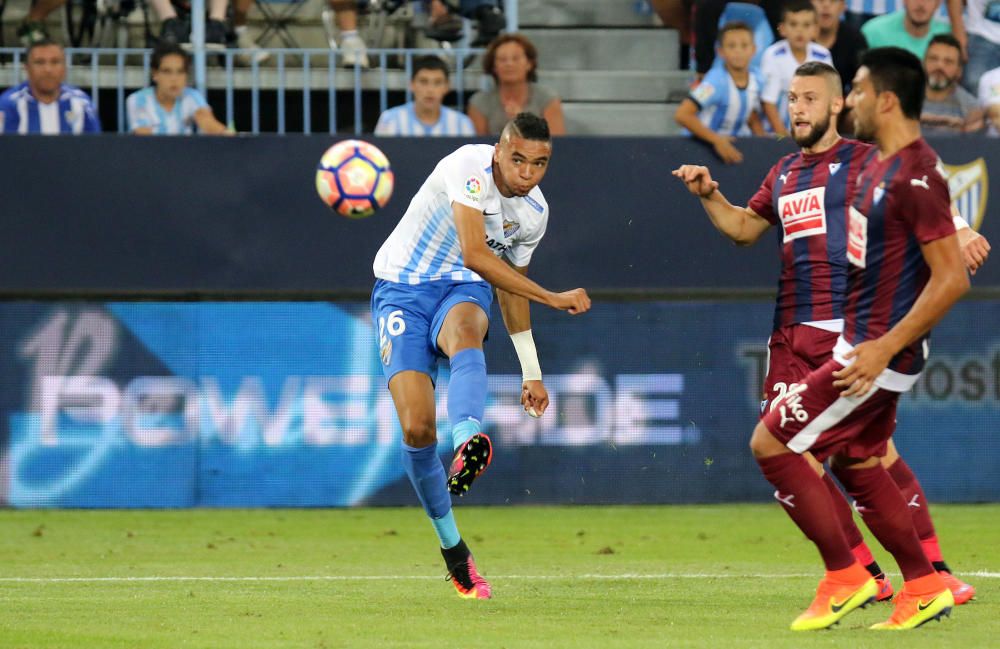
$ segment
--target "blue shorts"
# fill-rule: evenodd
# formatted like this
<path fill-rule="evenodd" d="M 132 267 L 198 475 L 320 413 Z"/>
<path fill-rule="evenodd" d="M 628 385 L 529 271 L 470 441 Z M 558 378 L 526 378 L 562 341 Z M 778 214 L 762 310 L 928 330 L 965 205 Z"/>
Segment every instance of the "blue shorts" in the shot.
<path fill-rule="evenodd" d="M 471 302 L 481 306 L 489 318 L 493 295 L 491 286 L 485 281 L 458 281 L 440 280 L 413 285 L 397 283 L 378 279 L 373 288 L 371 306 L 383 372 L 388 382 L 396 373 L 406 370 L 415 370 L 426 374 L 436 382 L 438 358 L 445 357 L 435 344 L 444 320 L 452 306 L 464 302 Z"/>

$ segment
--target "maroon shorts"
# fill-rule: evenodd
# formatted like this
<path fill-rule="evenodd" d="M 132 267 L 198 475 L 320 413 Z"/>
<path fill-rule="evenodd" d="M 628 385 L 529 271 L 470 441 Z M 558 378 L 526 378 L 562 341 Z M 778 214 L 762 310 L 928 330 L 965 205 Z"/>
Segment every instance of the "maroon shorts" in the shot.
<path fill-rule="evenodd" d="M 865 458 L 885 455 L 887 443 L 895 428 L 896 405 L 900 393 L 877 388 L 860 397 L 841 398 L 839 387 L 835 389 L 833 373 L 843 368 L 839 363 L 831 359 L 799 381 L 797 385 L 786 392 L 762 418 L 762 422 L 776 438 L 797 453 L 811 452 L 820 462 L 834 454 L 854 458 Z"/>
<path fill-rule="evenodd" d="M 839 334 L 803 324 L 782 326 L 773 332 L 768 342 L 768 361 L 767 374 L 764 380 L 761 413 L 761 418 L 791 389 L 809 374 L 830 359 Z"/>

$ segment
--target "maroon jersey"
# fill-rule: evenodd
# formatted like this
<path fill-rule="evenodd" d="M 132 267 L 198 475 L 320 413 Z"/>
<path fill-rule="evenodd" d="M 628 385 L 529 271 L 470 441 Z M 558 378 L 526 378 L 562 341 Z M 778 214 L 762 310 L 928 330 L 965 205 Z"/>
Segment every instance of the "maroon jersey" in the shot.
<path fill-rule="evenodd" d="M 955 233 L 951 212 L 948 186 L 940 170 L 937 154 L 923 139 L 919 139 L 886 159 L 880 161 L 876 150 L 871 153 L 858 180 L 858 188 L 850 214 L 848 230 L 847 258 L 851 265 L 844 308 L 845 324 L 843 339 L 852 346 L 882 336 L 907 314 L 929 279 L 930 271 L 924 260 L 920 246 Z M 925 358 L 922 348 L 924 337 L 905 348 L 892 359 L 888 369 L 907 375 L 916 375 L 922 370 Z"/>
<path fill-rule="evenodd" d="M 844 318 L 842 307 L 847 285 L 848 265 L 846 255 L 848 210 L 852 204 L 862 163 L 873 147 L 857 141 L 842 139 L 829 150 L 816 154 L 796 153 L 785 156 L 772 167 L 762 186 L 749 202 L 750 209 L 779 228 L 777 232 L 782 261 L 773 329 L 793 324 Z"/>

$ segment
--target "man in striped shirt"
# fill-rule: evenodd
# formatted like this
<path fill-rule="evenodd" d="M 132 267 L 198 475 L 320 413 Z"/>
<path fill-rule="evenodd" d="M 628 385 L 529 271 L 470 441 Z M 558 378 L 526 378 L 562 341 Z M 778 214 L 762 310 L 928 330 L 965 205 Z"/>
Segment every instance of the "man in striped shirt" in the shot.
<path fill-rule="evenodd" d="M 376 136 L 475 136 L 475 130 L 472 122 L 465 114 L 442 105 L 444 98 L 450 90 L 447 64 L 437 56 L 426 56 L 415 60 L 410 86 L 414 101 L 386 110 L 380 117 L 374 131 Z"/>
<path fill-rule="evenodd" d="M 65 54 L 61 45 L 49 40 L 43 40 L 33 44 L 28 48 L 24 68 L 28 80 L 9 89 L 0 96 L 0 134 L 44 134 L 48 135 L 92 133 L 99 133 L 101 129 L 99 119 L 88 95 L 78 88 L 64 83 L 66 76 Z"/>

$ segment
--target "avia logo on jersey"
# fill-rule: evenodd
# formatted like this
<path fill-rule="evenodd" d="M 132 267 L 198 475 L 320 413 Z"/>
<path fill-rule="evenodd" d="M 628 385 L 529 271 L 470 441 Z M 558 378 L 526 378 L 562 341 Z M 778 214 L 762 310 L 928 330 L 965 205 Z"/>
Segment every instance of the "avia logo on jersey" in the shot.
<path fill-rule="evenodd" d="M 852 205 L 849 210 L 848 234 L 847 247 L 847 257 L 849 262 L 860 268 L 865 268 L 866 264 L 867 236 L 867 218 L 855 208 Z"/>
<path fill-rule="evenodd" d="M 778 202 L 779 212 L 784 233 L 783 243 L 787 243 L 796 239 L 826 233 L 827 229 L 824 199 L 825 195 L 825 187 L 816 187 L 780 197 Z"/>
<path fill-rule="evenodd" d="M 478 202 L 479 201 L 479 197 L 482 191 L 482 183 L 480 179 L 474 176 L 467 178 L 464 186 L 466 197 Z"/>

